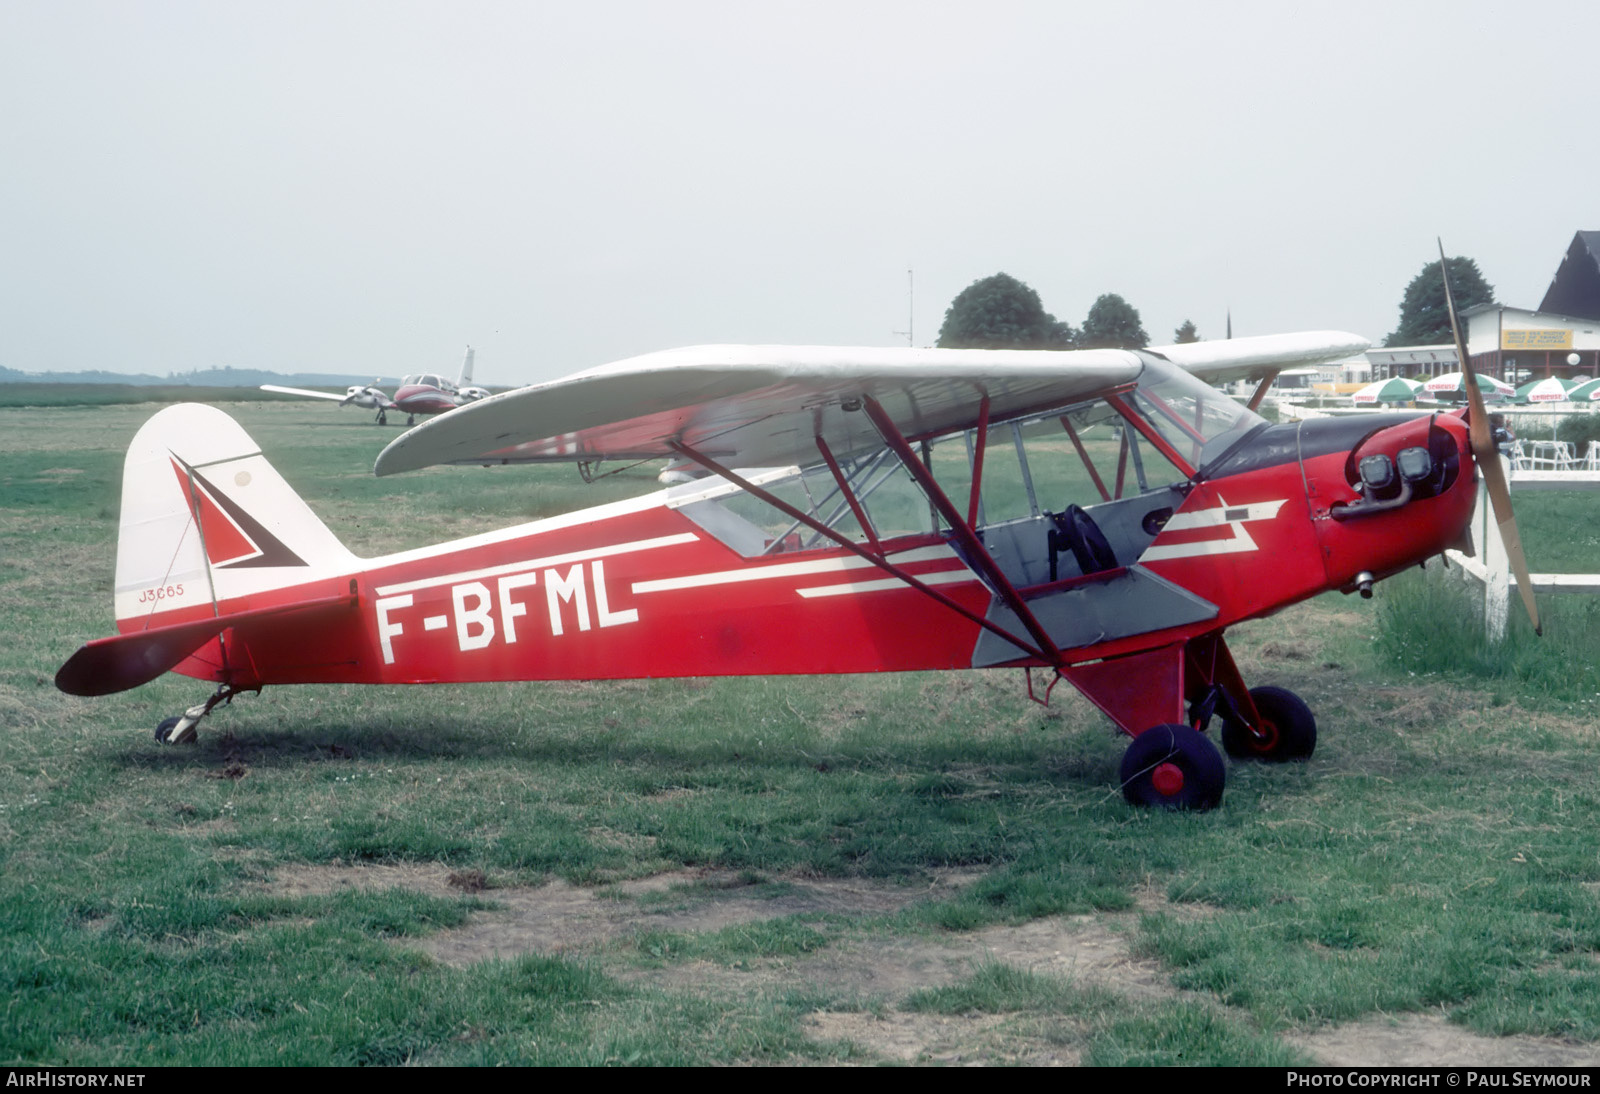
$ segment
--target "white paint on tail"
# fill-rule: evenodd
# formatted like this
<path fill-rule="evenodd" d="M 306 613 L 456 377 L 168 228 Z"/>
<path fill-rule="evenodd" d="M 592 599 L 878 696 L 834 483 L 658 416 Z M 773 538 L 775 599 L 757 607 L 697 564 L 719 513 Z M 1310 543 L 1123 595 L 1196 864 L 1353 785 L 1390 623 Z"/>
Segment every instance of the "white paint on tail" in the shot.
<path fill-rule="evenodd" d="M 174 609 L 194 607 L 353 571 L 359 564 L 266 460 L 246 432 L 222 411 L 206 405 L 180 404 L 161 410 L 137 432 L 125 460 L 115 588 L 115 615 L 119 622 L 149 618 Z"/>

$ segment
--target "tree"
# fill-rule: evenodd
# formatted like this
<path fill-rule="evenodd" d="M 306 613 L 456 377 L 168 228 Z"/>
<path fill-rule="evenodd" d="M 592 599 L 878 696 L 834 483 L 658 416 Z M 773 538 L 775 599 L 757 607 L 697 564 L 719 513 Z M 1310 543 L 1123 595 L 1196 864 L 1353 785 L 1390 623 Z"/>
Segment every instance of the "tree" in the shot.
<path fill-rule="evenodd" d="M 1181 344 L 1192 343 L 1201 341 L 1197 329 L 1191 320 L 1186 319 L 1174 333 L 1174 344 Z"/>
<path fill-rule="evenodd" d="M 1453 338 L 1439 264 L 1430 261 L 1407 286 L 1400 307 L 1400 320 L 1397 329 L 1385 338 L 1384 345 L 1388 347 L 1431 345 L 1451 342 Z M 1494 302 L 1494 289 L 1483 277 L 1474 260 L 1459 256 L 1447 259 L 1451 287 L 1458 312 L 1477 305 Z"/>
<path fill-rule="evenodd" d="M 1090 308 L 1079 336 L 1078 345 L 1084 348 L 1142 348 L 1148 345 L 1149 339 L 1143 328 L 1138 311 L 1117 294 L 1104 294 L 1098 298 Z"/>
<path fill-rule="evenodd" d="M 956 296 L 947 310 L 937 343 L 940 348 L 1013 348 L 1058 349 L 1071 348 L 1075 339 L 1072 328 L 1045 311 L 1037 291 L 1003 272 L 974 282 Z"/>

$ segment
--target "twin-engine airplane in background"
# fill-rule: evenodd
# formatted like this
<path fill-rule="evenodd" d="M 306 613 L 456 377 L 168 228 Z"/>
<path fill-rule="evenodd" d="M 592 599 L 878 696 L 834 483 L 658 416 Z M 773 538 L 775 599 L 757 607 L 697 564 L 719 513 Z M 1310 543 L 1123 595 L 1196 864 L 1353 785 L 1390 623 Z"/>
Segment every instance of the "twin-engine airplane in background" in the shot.
<path fill-rule="evenodd" d="M 387 412 L 394 411 L 407 414 L 407 425 L 414 424 L 415 416 L 439 414 L 487 397 L 491 394 L 486 388 L 473 386 L 471 382 L 474 363 L 474 349 L 469 345 L 466 349 L 460 377 L 454 384 L 439 374 L 415 374 L 404 377 L 392 400 L 377 386 L 349 386 L 344 397 L 334 393 L 274 385 L 261 385 L 261 390 L 290 395 L 339 401 L 339 406 L 354 405 L 376 410 L 376 423 L 382 425 L 387 424 Z"/>
<path fill-rule="evenodd" d="M 1006 351 L 710 346 L 647 355 L 486 399 L 403 434 L 377 458 L 379 476 L 442 463 L 574 462 L 683 458 L 709 474 L 644 497 L 378 559 L 355 558 L 277 474 L 242 429 L 214 407 L 181 404 L 161 411 L 139 431 L 127 455 L 114 598 L 119 636 L 88 642 L 57 673 L 58 686 L 80 696 L 123 691 L 171 670 L 219 684 L 211 699 L 161 723 L 158 740 L 186 741 L 216 704 L 273 684 L 460 682 L 1020 667 L 1070 681 L 1131 737 L 1120 772 L 1130 802 L 1205 809 L 1221 800 L 1225 762 L 1204 732 L 1215 720 L 1232 756 L 1285 761 L 1311 755 L 1317 727 L 1304 702 L 1281 687 L 1247 688 L 1226 646 L 1225 629 L 1334 588 L 1351 593 L 1462 542 L 1475 498 L 1474 455 L 1498 473 L 1481 398 L 1451 414 L 1383 414 L 1272 425 L 1209 384 L 1348 356 L 1367 344 L 1355 335 L 1319 332 L 1131 351 Z"/>

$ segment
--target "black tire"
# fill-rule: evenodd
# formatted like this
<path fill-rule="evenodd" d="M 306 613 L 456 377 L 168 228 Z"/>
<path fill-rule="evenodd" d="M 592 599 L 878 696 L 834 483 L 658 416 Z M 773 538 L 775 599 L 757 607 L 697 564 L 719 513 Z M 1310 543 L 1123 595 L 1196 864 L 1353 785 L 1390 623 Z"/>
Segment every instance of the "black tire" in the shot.
<path fill-rule="evenodd" d="M 166 743 L 169 739 L 172 732 L 177 726 L 181 720 L 181 716 L 170 716 L 159 723 L 154 732 L 154 738 L 157 742 Z"/>
<path fill-rule="evenodd" d="M 1314 753 L 1317 736 L 1315 719 L 1306 703 L 1290 690 L 1269 686 L 1252 689 L 1250 695 L 1263 719 L 1263 735 L 1259 737 L 1238 721 L 1224 721 L 1221 734 L 1223 745 L 1229 756 L 1236 759 L 1269 762 L 1305 761 Z"/>
<path fill-rule="evenodd" d="M 1177 810 L 1208 810 L 1220 804 L 1226 779 L 1225 764 L 1218 750 L 1204 735 L 1186 725 L 1166 724 L 1152 727 L 1133 739 L 1123 757 L 1120 773 L 1123 795 L 1131 804 Z"/>

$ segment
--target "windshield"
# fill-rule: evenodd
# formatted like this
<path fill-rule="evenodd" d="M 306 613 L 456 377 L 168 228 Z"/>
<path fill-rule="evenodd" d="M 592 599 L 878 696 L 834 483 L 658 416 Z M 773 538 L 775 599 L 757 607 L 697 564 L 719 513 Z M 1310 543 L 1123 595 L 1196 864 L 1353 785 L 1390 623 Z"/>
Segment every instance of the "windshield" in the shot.
<path fill-rule="evenodd" d="M 1194 468 L 1201 468 L 1223 455 L 1248 433 L 1266 421 L 1227 394 L 1206 384 L 1187 372 L 1164 360 L 1148 358 L 1131 401 L 1136 410 Z"/>
<path fill-rule="evenodd" d="M 920 442 L 919 457 L 956 510 L 978 530 L 1041 522 L 1075 504 L 1096 512 L 1153 495 L 1171 496 L 1170 506 L 1181 504 L 1180 486 L 1199 468 L 1221 457 L 1264 421 L 1229 396 L 1161 359 L 1147 356 L 1137 383 L 1049 413 L 995 423 L 986 430 L 969 429 Z M 765 491 L 857 543 L 931 534 L 950 525 L 887 447 L 845 461 L 836 474 L 824 464 L 751 472 Z M 674 490 L 668 503 L 744 556 L 775 554 L 832 546 L 828 537 L 759 498 L 719 479 L 707 479 Z M 1145 527 L 1142 539 L 1126 529 L 1127 550 L 1133 558 L 1157 532 Z"/>

